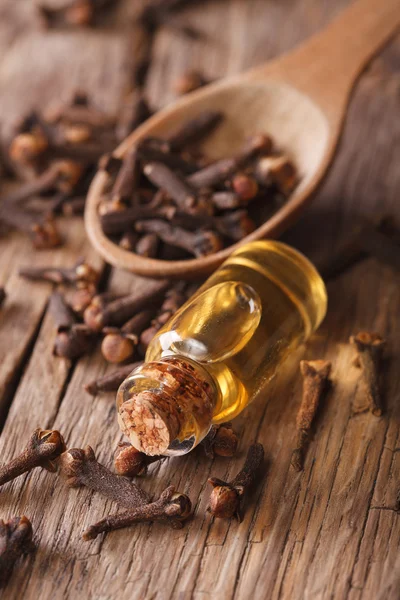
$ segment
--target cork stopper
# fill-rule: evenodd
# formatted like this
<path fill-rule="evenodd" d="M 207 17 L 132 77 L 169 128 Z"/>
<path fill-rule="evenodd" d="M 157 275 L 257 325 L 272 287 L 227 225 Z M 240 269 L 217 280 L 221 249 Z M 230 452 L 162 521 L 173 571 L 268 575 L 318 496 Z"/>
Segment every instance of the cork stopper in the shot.
<path fill-rule="evenodd" d="M 174 439 L 178 436 L 180 428 L 180 423 L 176 411 L 176 407 L 169 397 L 149 391 L 144 391 L 135 395 L 121 405 L 118 417 L 119 423 L 122 430 L 136 449 L 149 455 L 159 455 L 165 453 Z"/>
<path fill-rule="evenodd" d="M 204 430 L 206 434 L 211 424 L 212 415 L 214 404 L 214 398 L 209 383 L 203 379 L 190 363 L 185 360 L 173 359 L 146 364 L 140 369 L 141 387 L 135 393 L 135 386 L 131 387 L 129 395 L 120 405 L 118 411 L 118 417 L 120 428 L 136 449 L 150 456 L 167 454 L 171 446 L 175 442 L 181 443 L 186 439 L 197 435 Z M 148 389 L 143 389 L 143 383 L 144 379 L 148 381 Z"/>

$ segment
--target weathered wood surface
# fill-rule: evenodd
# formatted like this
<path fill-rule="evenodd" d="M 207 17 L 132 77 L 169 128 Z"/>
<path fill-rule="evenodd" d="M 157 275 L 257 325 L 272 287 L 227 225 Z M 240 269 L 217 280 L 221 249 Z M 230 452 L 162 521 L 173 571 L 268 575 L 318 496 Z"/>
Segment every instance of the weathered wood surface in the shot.
<path fill-rule="evenodd" d="M 200 452 L 154 467 L 143 485 L 157 494 L 169 481 L 191 496 L 195 507 L 194 519 L 181 531 L 172 531 L 160 525 L 141 525 L 90 543 L 80 540 L 85 527 L 117 507 L 84 489 L 68 491 L 58 477 L 38 471 L 3 487 L 0 497 L 0 518 L 26 513 L 33 523 L 38 550 L 17 567 L 3 598 L 134 598 L 141 599 L 188 598 L 381 599 L 398 599 L 400 587 L 400 516 L 393 509 L 400 484 L 400 377 L 396 359 L 400 350 L 400 276 L 370 259 L 329 284 L 330 308 L 325 322 L 306 350 L 300 353 L 236 425 L 241 432 L 240 453 L 234 460 L 207 460 Z M 80 224 L 67 225 L 68 245 L 54 253 L 31 254 L 29 242 L 16 235 L 0 240 L 0 283 L 6 285 L 9 297 L 0 315 L 0 411 L 6 419 L 0 440 L 1 462 L 14 457 L 35 426 L 60 428 L 70 447 L 91 443 L 100 461 L 111 467 L 114 444 L 120 439 L 112 394 L 91 398 L 82 389 L 82 385 L 107 369 L 98 351 L 72 366 L 51 357 L 53 328 L 45 307 L 51 287 L 18 280 L 17 268 L 28 263 L 70 264 L 82 253 L 92 257 Z M 285 239 L 316 259 L 332 249 L 350 228 L 354 215 L 388 211 L 400 217 L 398 198 L 400 147 L 400 46 L 398 38 L 376 59 L 360 81 L 352 101 L 341 146 L 332 171 L 311 208 Z M 0 7 L 0 117 L 3 125 L 31 106 L 47 104 L 78 86 L 89 91 L 102 106 L 115 111 L 135 63 L 134 38 L 130 20 L 142 3 L 121 2 L 116 19 L 107 28 L 86 32 L 41 32 L 33 18 L 31 2 L 2 0 Z M 211 77 L 237 72 L 289 49 L 325 24 L 348 2 L 266 2 L 262 0 L 211 0 L 185 12 L 185 19 L 206 33 L 201 41 L 191 42 L 164 29 L 157 35 L 148 85 L 149 97 L 157 107 L 173 99 L 170 82 L 188 66 L 201 68 Z M 320 414 L 303 473 L 297 475 L 290 467 L 291 444 L 301 389 L 297 366 L 299 356 L 328 358 L 333 361 L 335 385 Z M 267 474 L 248 503 L 243 523 L 212 521 L 205 511 L 210 490 L 206 483 L 208 475 L 225 478 L 238 470 L 249 442 L 257 439 L 266 446 Z M 363 402 L 356 369 L 351 366 L 353 353 L 347 342 L 349 335 L 362 328 L 377 330 L 388 337 L 390 354 L 386 383 L 386 416 L 378 419 L 367 413 L 354 414 L 353 406 Z M 113 272 L 111 286 L 128 289 L 141 283 L 131 275 Z"/>

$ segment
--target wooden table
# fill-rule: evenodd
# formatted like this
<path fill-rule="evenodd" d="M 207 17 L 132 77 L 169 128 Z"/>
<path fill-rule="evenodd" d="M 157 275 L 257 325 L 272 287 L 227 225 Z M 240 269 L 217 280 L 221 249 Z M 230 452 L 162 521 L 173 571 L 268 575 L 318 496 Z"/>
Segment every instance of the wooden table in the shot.
<path fill-rule="evenodd" d="M 59 478 L 39 470 L 3 487 L 0 498 L 0 518 L 25 514 L 32 520 L 38 550 L 17 566 L 3 598 L 178 599 L 228 598 L 341 599 L 399 599 L 400 590 L 400 516 L 394 510 L 400 482 L 400 372 L 396 358 L 400 349 L 400 275 L 370 258 L 329 284 L 330 306 L 326 321 L 301 356 L 332 359 L 335 385 L 320 414 L 303 473 L 295 473 L 289 465 L 301 388 L 297 357 L 235 425 L 241 433 L 240 452 L 233 460 L 205 458 L 200 451 L 153 468 L 143 484 L 147 490 L 158 494 L 169 481 L 191 496 L 195 510 L 194 519 L 178 532 L 157 524 L 132 527 L 87 544 L 80 537 L 85 527 L 116 509 L 114 505 L 85 489 L 69 491 Z M 52 357 L 53 326 L 46 307 L 51 288 L 48 284 L 31 284 L 18 278 L 18 267 L 29 264 L 71 265 L 80 254 L 100 265 L 87 243 L 80 221 L 65 224 L 66 245 L 58 251 L 32 253 L 29 241 L 16 234 L 0 239 L 0 283 L 5 285 L 9 296 L 0 316 L 0 368 L 1 462 L 16 456 L 35 426 L 60 428 L 70 447 L 92 444 L 100 461 L 111 467 L 113 447 L 120 438 L 112 394 L 92 398 L 84 392 L 81 385 L 108 370 L 98 351 L 73 365 Z M 101 29 L 41 32 L 30 0 L 2 0 L 0 7 L 0 118 L 6 131 L 12 119 L 34 106 L 44 107 L 77 87 L 88 90 L 100 106 L 115 111 L 137 60 L 139 41 L 131 22 L 144 1 L 120 1 L 114 20 Z M 316 260 L 334 247 L 350 228 L 355 215 L 389 211 L 399 217 L 400 153 L 400 45 L 397 37 L 364 73 L 354 94 L 337 159 L 313 206 L 284 238 Z M 348 1 L 214 0 L 185 11 L 183 18 L 206 34 L 196 43 L 163 28 L 157 35 L 147 84 L 148 96 L 156 107 L 172 100 L 171 82 L 188 67 L 196 66 L 212 78 L 241 71 L 291 48 L 325 25 Z M 257 439 L 265 445 L 268 471 L 247 504 L 243 523 L 211 520 L 206 510 L 209 494 L 208 475 L 226 479 L 237 471 L 250 442 Z M 359 374 L 351 365 L 353 353 L 347 342 L 350 334 L 361 329 L 377 330 L 388 338 L 390 354 L 385 385 L 387 410 L 382 419 L 353 410 L 362 401 Z M 112 271 L 109 287 L 128 290 L 139 284 L 133 275 Z"/>

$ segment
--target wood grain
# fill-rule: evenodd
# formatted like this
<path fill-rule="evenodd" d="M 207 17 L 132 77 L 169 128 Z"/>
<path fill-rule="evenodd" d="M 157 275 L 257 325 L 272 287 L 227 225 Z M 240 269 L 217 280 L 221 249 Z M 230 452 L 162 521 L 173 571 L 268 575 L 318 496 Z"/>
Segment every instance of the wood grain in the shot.
<path fill-rule="evenodd" d="M 2 488 L 0 498 L 0 518 L 25 513 L 33 522 L 38 551 L 19 564 L 2 598 L 114 598 L 199 600 L 205 598 L 304 599 L 397 600 L 400 581 L 400 516 L 393 510 L 400 483 L 400 376 L 396 359 L 400 350 L 399 275 L 370 259 L 328 285 L 330 307 L 326 321 L 305 350 L 296 354 L 273 384 L 235 424 L 241 433 L 239 453 L 232 461 L 220 458 L 211 462 L 199 452 L 152 467 L 142 485 L 153 494 L 170 482 L 191 496 L 195 507 L 194 519 L 181 531 L 172 531 L 161 525 L 142 525 L 119 531 L 89 544 L 80 537 L 86 526 L 117 508 L 109 502 L 85 490 L 68 490 L 58 477 L 38 470 Z M 78 253 L 89 253 L 81 226 L 71 222 L 70 243 L 50 256 L 31 253 L 29 243 L 14 235 L 1 240 L 0 280 L 11 295 L 0 316 L 0 378 L 4 410 L 11 404 L 0 440 L 0 455 L 4 461 L 15 455 L 36 425 L 61 428 L 70 446 L 92 445 L 100 461 L 111 467 L 113 446 L 120 439 L 112 394 L 91 398 L 82 389 L 82 384 L 108 370 L 98 351 L 71 367 L 50 355 L 54 330 L 45 309 L 50 287 L 20 281 L 16 275 L 18 267 L 33 261 L 71 265 Z M 398 201 L 400 146 L 400 44 L 397 38 L 364 74 L 352 101 L 338 156 L 327 181 L 309 211 L 284 238 L 316 260 L 340 242 L 356 216 L 388 211 L 400 217 Z M 0 65 L 0 106 L 6 117 L 39 102 L 50 101 L 78 84 L 88 86 L 103 105 L 115 109 L 136 61 L 129 51 L 131 31 L 122 17 L 132 10 L 129 0 L 121 4 L 116 25 L 87 34 L 52 32 L 46 42 L 26 13 L 27 3 L 2 2 L 2 14 L 8 14 L 9 26 L 0 19 L 0 45 L 4 49 Z M 188 66 L 202 67 L 209 76 L 242 71 L 290 48 L 321 27 L 348 2 L 344 0 L 327 5 L 314 0 L 266 3 L 262 0 L 214 0 L 184 12 L 183 19 L 203 31 L 207 37 L 194 43 L 163 28 L 157 36 L 147 91 L 153 103 L 159 106 L 172 99 L 171 81 Z M 290 469 L 291 446 L 301 389 L 297 363 L 300 357 L 331 359 L 335 385 L 321 409 L 302 474 Z M 227 478 L 239 469 L 249 443 L 256 439 L 266 445 L 266 474 L 247 504 L 243 523 L 212 521 L 205 511 L 209 494 L 207 476 Z M 385 383 L 387 412 L 383 418 L 354 413 L 352 406 L 362 401 L 358 370 L 351 366 L 353 353 L 347 342 L 349 335 L 363 328 L 375 329 L 388 337 L 390 357 Z M 139 279 L 118 271 L 112 275 L 111 287 L 128 290 L 141 284 Z M 71 74 L 68 86 L 57 73 L 63 64 Z M 9 48 L 10 30 L 15 37 Z"/>

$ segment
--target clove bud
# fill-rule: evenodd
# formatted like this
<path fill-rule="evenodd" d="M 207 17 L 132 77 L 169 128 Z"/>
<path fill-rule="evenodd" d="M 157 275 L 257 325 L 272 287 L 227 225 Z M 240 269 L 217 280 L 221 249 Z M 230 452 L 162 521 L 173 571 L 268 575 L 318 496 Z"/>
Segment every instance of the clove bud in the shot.
<path fill-rule="evenodd" d="M 55 460 L 65 451 L 65 444 L 63 438 L 59 432 L 55 430 L 51 431 L 47 430 L 36 429 L 33 433 L 24 451 L 17 457 L 7 464 L 3 465 L 0 469 L 0 486 L 33 469 L 33 468 L 40 467 L 52 472 L 56 472 L 56 465 Z"/>
<path fill-rule="evenodd" d="M 376 416 L 382 416 L 382 401 L 380 387 L 380 367 L 386 343 L 384 339 L 377 333 L 365 332 L 360 332 L 356 335 L 350 337 L 350 342 L 357 350 L 356 366 L 361 368 L 365 387 L 368 404 L 371 412 Z"/>
<path fill-rule="evenodd" d="M 32 541 L 32 525 L 27 517 L 24 516 L 20 517 L 16 517 L 8 521 L 0 520 L 0 589 L 4 589 L 10 578 L 16 562 L 23 556 L 33 551 L 35 547 Z"/>
<path fill-rule="evenodd" d="M 221 518 L 231 518 L 235 516 L 239 522 L 242 520 L 241 511 L 241 502 L 245 493 L 253 482 L 255 481 L 256 475 L 264 459 L 264 449 L 261 443 L 257 443 L 250 446 L 247 455 L 245 463 L 242 469 L 230 483 L 216 478 L 211 478 L 207 481 L 213 486 L 208 510 L 214 517 Z"/>

